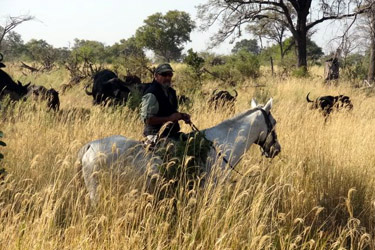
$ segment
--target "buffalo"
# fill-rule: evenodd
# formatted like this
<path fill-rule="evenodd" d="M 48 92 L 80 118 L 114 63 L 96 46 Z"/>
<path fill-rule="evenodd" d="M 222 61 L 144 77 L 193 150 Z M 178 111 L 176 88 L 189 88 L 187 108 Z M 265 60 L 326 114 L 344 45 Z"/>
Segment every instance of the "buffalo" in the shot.
<path fill-rule="evenodd" d="M 0 52 L 0 99 L 5 96 L 9 94 L 10 99 L 14 101 L 20 100 L 20 99 L 28 93 L 28 86 L 31 84 L 22 85 L 22 83 L 18 81 L 17 83 L 13 81 L 13 80 L 6 72 L 1 69 L 7 66 L 1 62 L 3 57 L 3 56 Z"/>
<path fill-rule="evenodd" d="M 313 101 L 309 99 L 309 94 L 311 93 L 307 93 L 306 99 L 308 103 L 312 103 L 311 108 L 312 109 L 319 109 L 323 114 L 326 118 L 333 110 L 338 111 L 343 109 L 347 110 L 351 110 L 353 107 L 353 105 L 351 101 L 349 96 L 342 95 L 334 96 L 326 95 L 328 96 L 321 96 L 317 98 Z"/>
<path fill-rule="evenodd" d="M 47 108 L 50 110 L 58 111 L 60 107 L 59 93 L 54 89 L 53 88 L 47 89 L 46 87 L 37 85 L 32 85 L 28 87 L 28 92 L 26 96 L 26 98 L 32 98 L 32 100 L 37 101 L 47 101 Z"/>
<path fill-rule="evenodd" d="M 189 104 L 191 103 L 191 99 L 185 95 L 178 95 L 177 98 L 178 102 L 180 105 L 183 104 Z"/>
<path fill-rule="evenodd" d="M 234 109 L 234 104 L 238 95 L 238 94 L 236 90 L 234 90 L 235 94 L 233 97 L 229 92 L 224 90 L 216 92 L 218 90 L 216 89 L 215 89 L 212 94 L 210 99 L 209 99 L 208 103 L 214 107 L 215 109 L 220 108 L 226 107 L 232 110 Z"/>
<path fill-rule="evenodd" d="M 90 93 L 87 89 L 88 85 L 85 89 L 86 94 L 93 96 L 93 105 L 102 104 L 106 105 L 109 103 L 117 105 L 118 104 L 125 104 L 129 97 L 130 92 L 138 91 L 142 94 L 146 86 L 145 84 L 141 84 L 141 80 L 136 76 L 127 76 L 123 82 L 118 76 L 113 72 L 109 70 L 103 70 L 94 75 L 94 81 L 92 90 Z"/>

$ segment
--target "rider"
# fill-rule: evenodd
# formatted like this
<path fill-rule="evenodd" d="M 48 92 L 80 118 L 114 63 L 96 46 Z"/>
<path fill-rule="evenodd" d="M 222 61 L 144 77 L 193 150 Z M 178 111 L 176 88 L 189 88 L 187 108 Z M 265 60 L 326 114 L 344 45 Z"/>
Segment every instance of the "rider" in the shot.
<path fill-rule="evenodd" d="M 146 144 L 155 144 L 158 138 L 158 137 L 179 140 L 181 134 L 178 121 L 182 119 L 186 123 L 190 123 L 190 115 L 184 113 L 178 112 L 178 104 L 176 92 L 171 86 L 171 80 L 174 72 L 169 63 L 164 63 L 159 65 L 155 70 L 154 79 L 145 92 L 142 98 L 141 109 L 141 117 L 145 125 L 143 134 L 146 136 Z"/>

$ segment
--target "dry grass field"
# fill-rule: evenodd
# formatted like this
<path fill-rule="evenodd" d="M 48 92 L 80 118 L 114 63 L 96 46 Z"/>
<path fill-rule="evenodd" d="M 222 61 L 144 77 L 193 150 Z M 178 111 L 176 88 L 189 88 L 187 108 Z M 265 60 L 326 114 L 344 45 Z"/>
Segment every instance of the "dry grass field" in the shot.
<path fill-rule="evenodd" d="M 79 148 L 86 142 L 112 135 L 118 134 L 137 139 L 141 138 L 143 126 L 137 112 L 124 107 L 116 110 L 91 106 L 91 98 L 84 93 L 83 85 L 78 85 L 60 95 L 62 112 L 82 108 L 90 108 L 90 114 L 57 116 L 46 111 L 43 105 L 33 105 L 29 102 L 16 104 L 15 108 L 2 114 L 0 125 L 7 146 L 0 148 L 5 157 L 0 163 L 8 173 L 0 188 L 0 249 L 201 249 L 375 249 L 375 93 L 351 87 L 348 82 L 341 82 L 337 85 L 324 85 L 321 77 L 323 73 L 321 68 L 313 68 L 312 77 L 304 79 L 271 77 L 265 70 L 262 77 L 256 81 L 266 87 L 254 88 L 255 82 L 249 80 L 238 85 L 239 98 L 236 104 L 236 113 L 249 109 L 252 96 L 264 103 L 270 97 L 275 98 L 272 112 L 277 122 L 277 133 L 283 151 L 272 160 L 262 157 L 258 146 L 254 145 L 236 168 L 242 173 L 251 174 L 251 178 L 233 173 L 231 180 L 220 180 L 214 185 L 210 182 L 203 188 L 185 189 L 179 186 L 173 195 L 160 199 L 153 194 L 145 193 L 144 176 L 135 176 L 131 170 L 121 176 L 101 172 L 100 201 L 96 207 L 92 207 L 83 183 L 77 174 L 75 164 Z M 310 110 L 305 98 L 309 91 L 311 96 L 344 94 L 351 97 L 354 107 L 351 112 L 334 113 L 325 124 L 322 114 L 314 110 Z M 214 112 L 201 97 L 193 97 L 194 102 L 189 111 L 195 125 L 202 129 L 212 126 L 233 115 L 225 111 Z M 68 73 L 62 70 L 49 73 L 24 76 L 10 65 L 6 69 L 14 78 L 56 88 L 68 82 Z M 201 89 L 205 91 L 210 91 L 219 86 L 218 82 L 206 82 Z M 190 128 L 183 124 L 183 131 L 189 132 Z"/>

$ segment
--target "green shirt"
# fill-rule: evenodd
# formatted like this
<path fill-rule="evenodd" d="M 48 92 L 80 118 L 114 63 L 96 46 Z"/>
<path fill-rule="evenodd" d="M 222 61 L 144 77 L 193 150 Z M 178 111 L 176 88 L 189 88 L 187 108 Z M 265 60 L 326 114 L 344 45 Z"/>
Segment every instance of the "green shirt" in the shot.
<path fill-rule="evenodd" d="M 142 121 L 144 121 L 149 118 L 154 116 L 158 113 L 159 109 L 159 104 L 154 94 L 150 93 L 148 93 L 142 97 L 141 108 L 140 116 L 141 116 Z"/>
<path fill-rule="evenodd" d="M 151 93 L 146 93 L 142 98 L 140 115 L 143 122 L 151 117 L 156 116 L 159 111 L 159 104 L 155 95 Z M 170 99 L 172 98 L 172 95 L 170 95 L 168 89 L 171 87 L 167 86 L 162 86 L 163 91 L 166 96 Z M 171 99 L 170 102 L 172 102 Z"/>

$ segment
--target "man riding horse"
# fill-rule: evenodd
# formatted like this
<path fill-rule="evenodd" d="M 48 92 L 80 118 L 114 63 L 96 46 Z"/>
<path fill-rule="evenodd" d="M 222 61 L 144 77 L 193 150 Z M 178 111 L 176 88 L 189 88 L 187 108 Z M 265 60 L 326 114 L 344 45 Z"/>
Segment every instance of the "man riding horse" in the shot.
<path fill-rule="evenodd" d="M 190 115 L 184 113 L 178 112 L 178 104 L 176 92 L 171 86 L 171 80 L 174 72 L 170 64 L 164 63 L 158 66 L 155 70 L 154 79 L 143 95 L 141 106 L 141 118 L 144 122 L 145 126 L 143 134 L 146 138 L 145 143 L 147 145 L 155 145 L 155 144 L 159 138 L 168 138 L 174 140 L 178 140 L 183 133 L 180 132 L 180 127 L 178 123 L 180 119 L 190 124 Z"/>

